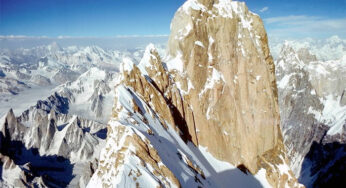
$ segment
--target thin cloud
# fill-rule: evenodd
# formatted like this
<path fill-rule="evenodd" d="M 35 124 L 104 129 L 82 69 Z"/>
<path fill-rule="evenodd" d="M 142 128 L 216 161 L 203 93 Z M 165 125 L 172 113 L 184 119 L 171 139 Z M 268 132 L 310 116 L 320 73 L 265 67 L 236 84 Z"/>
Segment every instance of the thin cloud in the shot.
<path fill-rule="evenodd" d="M 95 36 L 55 36 L 50 37 L 46 36 L 35 36 L 17 35 L 0 35 L 0 39 L 105 39 L 110 38 L 108 39 L 117 38 L 154 38 L 169 37 L 169 35 L 165 34 L 161 34 L 159 35 L 126 35 L 108 36 L 103 36 L 99 37 Z"/>
<path fill-rule="evenodd" d="M 338 35 L 342 37 L 346 35 L 346 18 L 333 19 L 321 17 L 301 15 L 289 15 L 291 16 L 277 17 L 273 17 L 264 19 L 269 34 L 277 36 L 297 36 L 301 37 L 318 36 Z"/>
<path fill-rule="evenodd" d="M 298 21 L 307 20 L 316 20 L 320 18 L 318 17 L 309 16 L 301 15 L 289 15 L 291 16 L 274 17 L 272 17 L 264 19 L 265 22 L 269 24 L 278 23 L 285 24 L 290 23 L 290 24 Z"/>
<path fill-rule="evenodd" d="M 118 35 L 114 37 L 119 38 L 135 38 L 142 37 L 146 38 L 161 37 L 167 37 L 170 35 L 166 34 L 160 34 L 158 35 Z"/>
<path fill-rule="evenodd" d="M 269 9 L 269 7 L 265 6 L 267 7 L 264 7 L 259 11 L 263 13 L 264 12 L 268 11 Z"/>
<path fill-rule="evenodd" d="M 44 36 L 34 36 L 18 35 L 0 35 L 0 39 L 30 39 L 34 38 L 43 39 L 48 38 L 50 37 Z"/>

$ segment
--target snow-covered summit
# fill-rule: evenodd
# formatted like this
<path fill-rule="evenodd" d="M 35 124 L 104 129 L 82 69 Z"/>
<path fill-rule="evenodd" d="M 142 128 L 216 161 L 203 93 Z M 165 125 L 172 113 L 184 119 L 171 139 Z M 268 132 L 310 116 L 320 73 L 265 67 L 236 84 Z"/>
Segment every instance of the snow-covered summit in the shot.
<path fill-rule="evenodd" d="M 294 40 L 289 40 L 285 41 L 272 39 L 270 41 L 271 53 L 276 60 L 279 56 L 282 48 L 285 43 L 289 44 L 294 50 L 298 51 L 301 49 L 309 49 L 310 53 L 314 55 L 316 55 L 317 59 L 321 61 L 336 60 L 340 59 L 344 56 L 346 55 L 346 39 L 343 39 L 338 36 L 335 35 L 325 39 L 315 39 L 309 38 Z"/>

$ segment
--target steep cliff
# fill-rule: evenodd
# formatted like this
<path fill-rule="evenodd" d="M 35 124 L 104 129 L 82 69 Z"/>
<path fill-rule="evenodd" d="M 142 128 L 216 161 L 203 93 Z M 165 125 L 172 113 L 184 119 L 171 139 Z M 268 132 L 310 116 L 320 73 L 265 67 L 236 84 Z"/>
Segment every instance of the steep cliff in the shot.
<path fill-rule="evenodd" d="M 222 1 L 208 2 L 188 1 L 177 12 L 172 22 L 172 30 L 168 46 L 168 55 L 167 66 L 174 80 L 183 92 L 183 100 L 193 109 L 195 122 L 187 122 L 189 127 L 195 126 L 198 131 L 193 141 L 198 139 L 198 144 L 208 147 L 214 155 L 221 159 L 237 164 L 245 164 L 253 173 L 258 170 L 256 158 L 277 145 L 280 136 L 279 125 L 279 112 L 277 100 L 277 91 L 275 83 L 274 63 L 269 53 L 266 34 L 261 20 L 258 15 L 251 13 L 243 3 L 220 0 Z"/>
<path fill-rule="evenodd" d="M 188 0 L 176 13 L 172 22 L 167 54 L 163 63 L 154 47 L 150 44 L 138 66 L 127 60 L 121 67 L 123 78 L 116 88 L 116 102 L 113 112 L 113 117 L 108 127 L 107 147 L 102 151 L 99 167 L 89 184 L 90 188 L 96 185 L 110 186 L 129 185 L 152 185 L 173 187 L 208 186 L 226 186 L 218 181 L 215 164 L 201 159 L 207 158 L 202 148 L 206 148 L 214 160 L 222 161 L 239 168 L 234 171 L 254 174 L 257 180 L 261 173 L 265 178 L 260 180 L 262 185 L 269 182 L 273 187 L 299 186 L 288 166 L 279 124 L 280 122 L 274 64 L 269 52 L 266 33 L 261 20 L 258 15 L 251 13 L 244 4 L 227 0 L 209 1 Z M 132 178 L 134 171 L 139 172 Z M 247 179 L 253 175 L 246 175 Z"/>

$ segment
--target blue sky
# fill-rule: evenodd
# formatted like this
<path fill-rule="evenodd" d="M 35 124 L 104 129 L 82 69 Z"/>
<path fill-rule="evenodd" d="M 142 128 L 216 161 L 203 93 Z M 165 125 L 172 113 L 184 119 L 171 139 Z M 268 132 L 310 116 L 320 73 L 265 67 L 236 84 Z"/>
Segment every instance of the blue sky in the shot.
<path fill-rule="evenodd" d="M 123 35 L 169 35 L 169 30 L 170 22 L 173 17 L 176 10 L 183 4 L 185 0 L 0 0 L 0 35 L 48 36 L 49 37 L 65 36 L 92 37 L 107 37 Z M 308 37 L 321 38 L 328 37 L 332 35 L 338 35 L 343 38 L 346 38 L 346 0 L 245 0 L 250 10 L 259 14 L 263 19 L 269 35 L 274 37 L 289 38 L 299 38 Z"/>

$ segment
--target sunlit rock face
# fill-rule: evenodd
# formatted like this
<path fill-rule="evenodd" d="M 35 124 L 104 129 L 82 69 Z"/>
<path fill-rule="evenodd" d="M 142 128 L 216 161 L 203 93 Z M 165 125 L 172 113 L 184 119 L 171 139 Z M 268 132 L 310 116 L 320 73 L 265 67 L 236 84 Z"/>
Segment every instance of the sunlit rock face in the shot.
<path fill-rule="evenodd" d="M 137 65 L 126 59 L 121 67 L 122 79 L 116 86 L 116 95 L 112 118 L 109 123 L 106 148 L 102 150 L 99 166 L 89 183 L 89 187 L 100 186 L 148 185 L 172 187 L 211 187 L 220 186 L 215 179 L 211 177 L 211 168 L 215 165 L 202 163 L 203 156 L 201 148 L 205 148 L 218 160 L 227 162 L 247 173 L 258 174 L 264 172 L 265 181 L 275 187 L 298 187 L 297 182 L 288 166 L 281 134 L 274 64 L 268 48 L 266 32 L 259 16 L 250 12 L 244 4 L 227 0 L 211 1 L 188 0 L 176 13 L 171 25 L 171 33 L 168 44 L 167 55 L 162 61 L 153 45 L 148 46 L 141 62 Z M 188 181 L 191 177 L 195 181 Z"/>
<path fill-rule="evenodd" d="M 195 144 L 207 146 L 213 154 L 219 158 L 235 164 L 243 164 L 253 172 L 258 171 L 257 157 L 277 146 L 280 135 L 279 126 L 279 114 L 273 62 L 268 49 L 267 36 L 259 16 L 250 12 L 243 3 L 220 0 L 221 1 L 188 1 L 176 13 L 171 26 L 172 30 L 169 43 L 167 67 L 176 83 L 180 87 L 183 99 L 193 111 L 194 117 L 194 122 L 187 122 L 187 127 L 195 127 L 196 133 L 189 133 L 194 136 L 193 140 Z"/>

